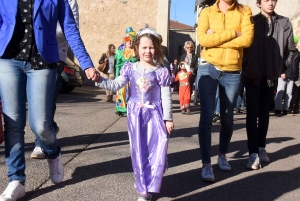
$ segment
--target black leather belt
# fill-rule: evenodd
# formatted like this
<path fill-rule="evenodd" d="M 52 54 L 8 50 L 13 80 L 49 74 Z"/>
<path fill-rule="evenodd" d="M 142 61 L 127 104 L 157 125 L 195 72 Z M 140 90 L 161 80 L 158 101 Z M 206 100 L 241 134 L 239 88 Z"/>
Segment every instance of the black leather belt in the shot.
<path fill-rule="evenodd" d="M 225 73 L 234 74 L 240 74 L 240 71 L 224 71 Z"/>

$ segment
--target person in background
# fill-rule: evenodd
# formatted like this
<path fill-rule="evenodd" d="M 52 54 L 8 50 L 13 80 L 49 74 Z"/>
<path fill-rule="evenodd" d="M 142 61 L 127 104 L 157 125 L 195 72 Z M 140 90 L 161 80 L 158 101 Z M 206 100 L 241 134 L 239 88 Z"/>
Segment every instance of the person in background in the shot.
<path fill-rule="evenodd" d="M 190 115 L 191 114 L 190 107 L 191 90 L 190 79 L 192 72 L 190 68 L 187 64 L 186 62 L 181 62 L 179 65 L 181 70 L 179 71 L 174 79 L 174 82 L 179 81 L 179 96 L 181 113 L 184 114 Z"/>
<path fill-rule="evenodd" d="M 173 79 L 175 78 L 177 73 L 178 73 L 178 60 L 176 59 L 174 59 L 173 63 L 170 64 L 171 76 L 172 74 Z M 178 92 L 179 90 L 179 82 L 173 82 L 171 86 L 173 88 L 173 92 Z"/>
<path fill-rule="evenodd" d="M 199 126 L 199 140 L 203 166 L 201 176 L 202 181 L 214 181 L 215 179 L 211 163 L 211 132 L 216 96 L 217 87 L 219 87 L 220 109 L 221 126 L 220 133 L 218 161 L 218 166 L 221 171 L 231 171 L 231 167 L 228 162 L 226 156 L 233 131 L 233 115 L 240 84 L 242 65 L 243 49 L 251 45 L 253 38 L 253 25 L 251 21 L 252 13 L 249 7 L 239 4 L 237 0 L 217 0 L 214 5 L 203 9 L 200 14 L 198 22 L 198 37 L 200 44 L 203 48 L 201 52 L 201 59 L 197 77 L 200 100 L 201 110 Z"/>
<path fill-rule="evenodd" d="M 103 53 L 99 61 L 99 64 L 105 62 L 105 61 L 107 62 L 106 67 L 102 75 L 103 77 L 107 79 L 112 80 L 115 78 L 115 55 L 116 49 L 114 45 L 112 44 L 110 44 L 106 53 Z M 108 90 L 106 90 L 106 95 L 107 97 L 106 102 L 113 102 L 113 92 Z"/>
<path fill-rule="evenodd" d="M 286 68 L 286 62 L 296 49 L 293 39 L 293 32 L 292 25 L 288 18 L 281 16 L 274 12 L 277 2 L 276 0 L 257 0 L 256 4 L 260 9 L 261 12 L 253 17 L 252 20 L 254 24 L 254 39 L 252 44 L 244 53 L 243 69 L 242 73 L 244 77 L 246 92 L 247 114 L 246 119 L 247 141 L 249 153 L 249 158 L 246 167 L 251 170 L 256 170 L 261 168 L 261 162 L 266 162 L 267 164 L 270 160 L 266 150 L 266 140 L 269 124 L 269 114 L 271 99 L 274 93 L 274 84 L 282 74 Z"/>
<path fill-rule="evenodd" d="M 287 63 L 285 68 L 283 68 L 283 71 L 278 79 L 277 91 L 275 99 L 275 115 L 280 115 L 282 111 L 283 115 L 291 114 L 293 113 L 289 109 L 292 99 L 293 94 L 292 94 L 295 80 L 298 80 L 299 74 L 299 65 L 297 61 L 294 67 L 292 63 Z M 282 106 L 282 99 L 284 100 L 283 109 L 281 112 Z M 296 53 L 298 57 L 298 51 L 295 51 Z"/>
<path fill-rule="evenodd" d="M 290 105 L 290 108 L 289 108 L 293 115 L 294 114 L 299 114 L 299 110 L 300 96 L 300 78 L 299 80 L 300 75 L 298 75 L 298 81 L 297 79 L 294 83 L 293 89 L 292 98 Z M 294 41 L 296 48 L 299 41 L 299 37 L 295 36 L 294 37 Z M 298 49 L 298 72 L 299 74 L 300 62 L 300 52 Z M 295 70 L 297 70 L 296 68 Z"/>
<path fill-rule="evenodd" d="M 59 90 L 61 82 L 61 74 L 63 71 L 67 57 L 67 53 L 69 48 L 69 45 L 66 39 L 59 23 L 57 23 L 56 33 L 56 37 L 58 45 L 59 57 L 60 61 L 57 64 L 57 73 L 55 89 L 52 112 L 53 112 L 53 125 L 57 135 L 58 131 L 59 133 L 59 128 L 57 124 L 54 120 L 55 113 L 56 109 L 56 103 L 59 92 Z M 46 156 L 44 151 L 41 147 L 39 142 L 36 138 L 35 143 L 35 147 L 33 151 L 32 152 L 30 157 L 34 159 L 46 159 Z M 79 12 L 78 5 L 76 0 L 68 0 L 68 1 L 78 28 L 79 28 Z"/>
<path fill-rule="evenodd" d="M 78 60 L 88 79 L 95 81 L 99 80 L 100 76 L 93 66 L 91 59 L 85 48 L 80 36 L 78 28 L 68 1 L 32 1 L 14 0 L 12 1 L 0 1 L 0 74 L 0 96 L 2 101 L 4 121 L 5 149 L 6 164 L 8 171 L 9 182 L 6 188 L 0 197 L 1 201 L 14 201 L 24 196 L 26 192 L 25 187 L 25 156 L 24 149 L 25 145 L 24 140 L 26 121 L 26 100 L 28 104 L 28 118 L 31 130 L 35 135 L 46 155 L 49 168 L 50 179 L 55 185 L 62 181 L 64 174 L 64 169 L 61 156 L 61 150 L 57 142 L 56 131 L 53 122 L 53 101 L 55 93 L 57 74 L 57 63 L 60 59 L 56 36 L 56 29 L 58 21 L 71 48 Z M 50 7 L 52 12 L 48 11 Z"/>
<path fill-rule="evenodd" d="M 161 35 L 159 34 L 158 33 L 158 38 L 161 45 L 161 48 L 164 56 L 164 60 L 170 61 L 169 60 L 169 52 L 167 47 L 163 45 L 162 44 L 163 40 Z"/>
<path fill-rule="evenodd" d="M 216 98 L 215 103 L 215 107 L 213 119 L 213 123 L 216 123 L 219 119 L 220 121 L 220 104 L 219 91 L 219 87 L 217 87 Z"/>
<path fill-rule="evenodd" d="M 245 105 L 246 105 L 244 100 L 245 100 L 244 82 L 242 78 L 241 83 L 241 85 L 239 91 L 239 92 L 236 103 L 235 112 L 236 113 L 241 113 L 241 110 L 244 109 Z"/>
<path fill-rule="evenodd" d="M 134 48 L 133 46 L 133 42 L 136 36 L 136 34 L 130 26 L 126 30 L 126 34 L 123 40 L 123 43 L 118 49 L 115 56 L 116 62 L 115 78 L 117 78 L 120 74 L 120 72 L 125 62 L 136 62 L 137 60 L 135 56 Z M 124 118 L 127 114 L 127 103 L 130 97 L 130 92 L 129 83 L 116 92 L 116 106 L 115 113 L 120 116 L 124 116 Z"/>
<path fill-rule="evenodd" d="M 179 62 L 186 62 L 187 65 L 191 67 L 190 68 L 192 72 L 192 74 L 189 81 L 191 88 L 191 95 L 193 92 L 193 86 L 195 81 L 196 73 L 197 75 L 198 63 L 198 58 L 196 54 L 194 52 L 194 43 L 191 41 L 186 41 L 184 45 L 184 49 L 186 52 L 180 58 Z M 194 98 L 194 102 L 196 106 L 195 100 L 196 102 L 197 100 L 197 98 Z M 199 96 L 196 94 L 196 96 L 194 91 L 194 97 L 195 97 Z"/>

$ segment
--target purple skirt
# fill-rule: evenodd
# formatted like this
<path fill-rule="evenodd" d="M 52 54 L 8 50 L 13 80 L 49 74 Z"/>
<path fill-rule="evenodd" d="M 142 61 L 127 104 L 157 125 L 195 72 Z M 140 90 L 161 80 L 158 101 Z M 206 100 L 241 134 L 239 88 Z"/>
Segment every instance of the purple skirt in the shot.
<path fill-rule="evenodd" d="M 135 179 L 137 192 L 145 194 L 149 192 L 159 193 L 165 168 L 167 157 L 168 136 L 165 124 L 162 115 L 162 111 L 161 102 L 153 103 L 150 105 L 141 105 L 130 100 L 127 107 L 128 131 L 130 143 L 131 157 Z"/>

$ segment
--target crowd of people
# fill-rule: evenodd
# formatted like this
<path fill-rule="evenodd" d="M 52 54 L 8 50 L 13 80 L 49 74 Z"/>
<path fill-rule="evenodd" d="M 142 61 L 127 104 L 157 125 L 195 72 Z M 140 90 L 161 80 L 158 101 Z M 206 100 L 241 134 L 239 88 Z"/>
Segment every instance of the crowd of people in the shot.
<path fill-rule="evenodd" d="M 162 45 L 162 37 L 147 25 L 136 33 L 131 27 L 127 27 L 123 43 L 116 49 L 116 45 L 110 44 L 99 60 L 99 73 L 94 67 L 79 34 L 76 1 L 70 0 L 61 3 L 44 1 L 40 8 L 37 1 L 27 1 L 19 0 L 16 5 L 2 0 L 0 10 L 0 29 L 5 34 L 0 34 L 0 94 L 2 102 L 4 119 L 5 153 L 9 184 L 0 197 L 0 201 L 16 200 L 26 195 L 25 184 L 24 130 L 26 123 L 26 100 L 28 104 L 29 125 L 36 137 L 35 148 L 31 154 L 32 158 L 45 158 L 48 162 L 51 181 L 56 185 L 63 180 L 64 172 L 61 157 L 61 149 L 57 142 L 58 125 L 54 120 L 61 62 L 66 59 L 66 49 L 70 46 L 78 60 L 88 79 L 92 79 L 97 87 L 106 89 L 106 102 L 114 102 L 113 95 L 116 91 L 116 101 L 115 114 L 127 118 L 127 122 L 132 164 L 138 201 L 151 201 L 152 194 L 160 192 L 163 176 L 167 166 L 167 151 L 169 135 L 174 128 L 172 110 L 172 92 L 179 91 L 180 110 L 182 114 L 192 115 L 190 104 L 192 95 L 194 105 L 201 104 L 201 109 L 198 133 L 202 163 L 201 180 L 208 182 L 215 181 L 211 159 L 212 123 L 220 120 L 221 125 L 219 142 L 218 167 L 226 172 L 232 169 L 226 157 L 233 132 L 233 121 L 234 111 L 238 113 L 246 107 L 246 126 L 249 157 L 246 165 L 248 169 L 255 170 L 261 168 L 261 162 L 270 162 L 266 149 L 266 139 L 268 130 L 270 110 L 277 115 L 299 114 L 299 52 L 294 45 L 300 41 L 293 33 L 293 28 L 288 18 L 281 16 L 274 12 L 278 0 L 256 0 L 261 12 L 253 17 L 250 8 L 241 4 L 236 0 L 217 0 L 215 4 L 202 10 L 198 20 L 198 37 L 201 47 L 201 55 L 196 55 L 193 41 L 186 41 L 184 45 L 185 54 L 169 64 L 168 49 Z M 47 7 L 52 7 L 54 12 L 48 14 Z M 14 26 L 2 27 L 12 21 Z M 16 17 L 10 15 L 9 11 L 15 11 Z M 39 7 L 36 12 L 32 12 L 34 7 Z"/>

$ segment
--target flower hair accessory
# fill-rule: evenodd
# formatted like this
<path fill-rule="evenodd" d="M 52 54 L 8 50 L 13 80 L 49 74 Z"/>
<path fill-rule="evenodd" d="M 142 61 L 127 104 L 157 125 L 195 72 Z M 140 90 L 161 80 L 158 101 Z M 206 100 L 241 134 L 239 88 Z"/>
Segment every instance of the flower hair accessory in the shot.
<path fill-rule="evenodd" d="M 138 37 L 143 35 L 147 33 L 154 35 L 155 37 L 159 37 L 158 36 L 157 32 L 153 29 L 149 28 L 149 26 L 150 25 L 146 24 L 145 28 L 139 30 L 137 34 Z"/>

